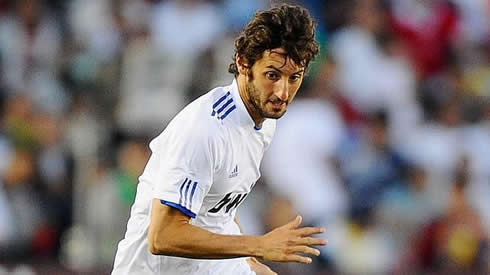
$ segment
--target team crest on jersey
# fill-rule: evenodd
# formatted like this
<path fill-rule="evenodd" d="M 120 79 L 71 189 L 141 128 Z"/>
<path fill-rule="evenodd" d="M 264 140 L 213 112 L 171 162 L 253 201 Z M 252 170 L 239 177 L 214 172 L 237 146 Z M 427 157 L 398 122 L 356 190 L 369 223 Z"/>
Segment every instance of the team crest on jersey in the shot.
<path fill-rule="evenodd" d="M 229 176 L 229 178 L 233 178 L 237 176 L 238 176 L 238 165 L 236 165 L 234 169 Z"/>

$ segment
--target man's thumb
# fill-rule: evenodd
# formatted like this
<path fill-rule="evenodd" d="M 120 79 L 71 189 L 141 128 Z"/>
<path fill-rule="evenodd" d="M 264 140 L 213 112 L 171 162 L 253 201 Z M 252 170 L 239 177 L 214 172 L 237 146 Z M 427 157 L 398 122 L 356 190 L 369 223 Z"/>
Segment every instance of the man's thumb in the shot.
<path fill-rule="evenodd" d="M 298 227 L 300 225 L 302 221 L 302 217 L 298 215 L 297 217 L 296 215 L 296 218 L 287 224 L 286 223 L 286 227 L 290 229 L 294 229 Z"/>

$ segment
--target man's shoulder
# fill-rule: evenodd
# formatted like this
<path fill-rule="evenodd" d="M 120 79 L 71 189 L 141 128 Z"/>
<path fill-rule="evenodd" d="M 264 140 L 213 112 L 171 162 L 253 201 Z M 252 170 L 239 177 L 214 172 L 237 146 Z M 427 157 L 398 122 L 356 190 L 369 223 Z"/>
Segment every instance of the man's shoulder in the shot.
<path fill-rule="evenodd" d="M 229 104 L 223 108 L 215 108 L 219 105 L 222 107 L 223 103 L 230 97 L 230 90 L 229 86 L 225 86 L 221 87 L 217 87 L 204 94 L 191 102 L 174 117 L 167 127 L 166 131 L 182 131 L 186 129 L 192 132 L 196 132 L 201 136 L 215 136 L 222 132 L 225 127 L 222 120 L 231 112 L 229 109 L 234 107 L 230 104 Z"/>

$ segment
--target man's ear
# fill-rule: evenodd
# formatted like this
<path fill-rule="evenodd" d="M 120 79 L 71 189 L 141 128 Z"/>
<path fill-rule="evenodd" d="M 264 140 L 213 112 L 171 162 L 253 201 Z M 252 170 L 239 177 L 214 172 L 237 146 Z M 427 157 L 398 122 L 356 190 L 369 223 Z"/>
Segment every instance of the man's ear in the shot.
<path fill-rule="evenodd" d="M 250 69 L 248 65 L 248 63 L 246 59 L 239 56 L 238 55 L 236 59 L 236 63 L 238 70 L 239 74 L 246 75 L 248 74 L 248 70 Z"/>

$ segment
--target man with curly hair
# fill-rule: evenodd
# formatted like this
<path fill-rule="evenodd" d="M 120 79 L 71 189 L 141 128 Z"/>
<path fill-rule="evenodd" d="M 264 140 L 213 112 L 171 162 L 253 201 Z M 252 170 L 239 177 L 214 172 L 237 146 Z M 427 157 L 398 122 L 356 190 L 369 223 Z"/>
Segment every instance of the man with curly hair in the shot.
<path fill-rule="evenodd" d="M 309 263 L 313 260 L 304 254 L 319 255 L 319 250 L 311 246 L 325 245 L 326 241 L 311 236 L 325 231 L 317 227 L 300 227 L 301 217 L 297 217 L 292 221 L 262 236 L 243 236 L 235 216 L 237 207 L 241 204 L 260 176 L 259 167 L 264 153 L 271 141 L 275 130 L 275 120 L 282 116 L 298 91 L 310 61 L 318 54 L 318 45 L 314 38 L 315 29 L 313 20 L 307 10 L 299 6 L 284 5 L 264 11 L 257 12 L 235 42 L 235 54 L 228 70 L 236 77 L 229 86 L 215 88 L 188 105 L 172 120 L 163 132 L 150 143 L 152 154 L 139 181 L 136 200 L 132 208 L 125 237 L 119 244 L 112 274 L 229 274 L 246 275 L 275 273 L 257 260 Z"/>

